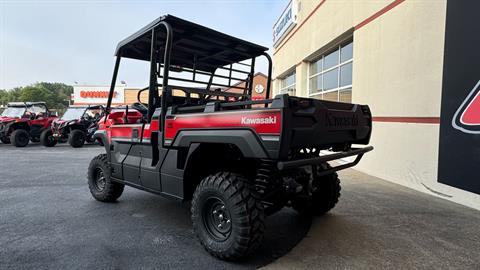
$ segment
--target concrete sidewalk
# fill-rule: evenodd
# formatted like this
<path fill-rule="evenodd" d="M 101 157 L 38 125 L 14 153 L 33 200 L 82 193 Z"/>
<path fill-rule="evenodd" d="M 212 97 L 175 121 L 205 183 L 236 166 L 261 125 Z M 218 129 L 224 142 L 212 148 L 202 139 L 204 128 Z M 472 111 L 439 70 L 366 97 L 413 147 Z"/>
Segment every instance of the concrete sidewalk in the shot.
<path fill-rule="evenodd" d="M 346 170 L 340 174 L 342 181 L 342 196 L 338 205 L 328 215 L 314 220 L 310 232 L 290 253 L 267 266 L 263 269 L 480 269 L 480 212 L 437 198 L 352 170 Z"/>

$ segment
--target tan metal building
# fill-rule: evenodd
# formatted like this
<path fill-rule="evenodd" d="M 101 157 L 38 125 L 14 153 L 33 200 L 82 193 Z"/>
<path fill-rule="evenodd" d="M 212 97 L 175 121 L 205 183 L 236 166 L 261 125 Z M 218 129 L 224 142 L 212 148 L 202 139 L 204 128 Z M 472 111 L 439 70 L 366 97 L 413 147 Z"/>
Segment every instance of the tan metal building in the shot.
<path fill-rule="evenodd" d="M 253 81 L 253 85 L 252 100 L 265 99 L 269 97 L 266 97 L 266 90 L 268 77 L 264 74 L 260 72 L 259 72 L 255 74 L 254 73 Z M 224 90 L 228 92 L 239 93 L 243 93 L 243 91 L 244 90 L 240 89 L 245 87 L 245 83 L 244 82 L 240 82 L 232 86 L 236 87 L 238 88 L 228 88 Z"/>
<path fill-rule="evenodd" d="M 374 123 L 371 143 L 376 149 L 367 155 L 357 168 L 372 175 L 428 193 L 476 208 L 480 208 L 480 178 L 474 173 L 480 164 L 480 135 L 453 127 L 451 123 L 455 121 L 452 108 L 457 108 L 465 103 L 465 99 L 480 78 L 480 74 L 464 70 L 478 70 L 478 66 L 471 60 L 480 61 L 478 49 L 469 49 L 470 42 L 478 45 L 479 24 L 470 10 L 479 10 L 478 1 L 432 0 L 317 0 L 291 0 L 273 27 L 274 94 L 283 93 L 321 99 L 368 104 L 372 110 Z M 480 126 L 478 121 L 465 129 L 472 130 Z M 459 141 L 464 143 L 454 149 L 450 146 Z M 479 117 L 480 113 L 478 109 L 471 115 Z M 462 162 L 450 160 L 469 160 Z"/>

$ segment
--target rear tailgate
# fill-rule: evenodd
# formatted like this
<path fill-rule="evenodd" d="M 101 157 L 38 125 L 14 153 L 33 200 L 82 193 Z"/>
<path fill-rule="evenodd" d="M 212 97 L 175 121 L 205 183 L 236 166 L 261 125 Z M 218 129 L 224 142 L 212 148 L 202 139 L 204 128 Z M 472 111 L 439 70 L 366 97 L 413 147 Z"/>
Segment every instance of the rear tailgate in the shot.
<path fill-rule="evenodd" d="M 280 154 L 282 158 L 286 158 L 290 150 L 308 147 L 315 147 L 321 149 L 327 149 L 332 148 L 341 149 L 351 144 L 367 144 L 369 143 L 372 126 L 372 119 L 370 110 L 367 105 L 363 105 L 335 102 L 304 98 L 292 97 L 288 97 L 288 106 L 284 109 L 283 118 L 281 146 Z"/>

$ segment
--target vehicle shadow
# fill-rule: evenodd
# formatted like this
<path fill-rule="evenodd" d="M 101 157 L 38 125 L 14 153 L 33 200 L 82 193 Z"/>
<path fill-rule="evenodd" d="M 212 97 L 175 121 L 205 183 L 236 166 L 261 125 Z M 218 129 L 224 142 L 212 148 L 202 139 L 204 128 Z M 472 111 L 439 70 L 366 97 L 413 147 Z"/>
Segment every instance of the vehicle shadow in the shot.
<path fill-rule="evenodd" d="M 245 263 L 257 267 L 265 266 L 278 258 L 282 257 L 295 247 L 305 236 L 308 232 L 312 223 L 312 219 L 298 214 L 290 208 L 286 208 L 281 211 L 273 215 L 266 218 L 266 231 L 264 241 L 256 253 L 239 263 Z"/>
<path fill-rule="evenodd" d="M 175 227 L 176 233 L 185 237 L 192 249 L 189 254 L 193 257 L 204 257 L 203 260 L 216 261 L 211 265 L 213 270 L 218 263 L 230 266 L 227 268 L 256 268 L 264 266 L 270 263 L 286 254 L 300 242 L 308 232 L 313 219 L 300 216 L 292 209 L 286 208 L 275 214 L 265 219 L 266 229 L 263 243 L 255 253 L 237 262 L 222 262 L 210 256 L 199 243 L 193 231 L 190 218 L 190 203 L 180 203 L 172 201 L 153 195 L 137 192 L 129 196 L 133 189 L 128 189 L 123 200 L 120 200 L 118 204 L 130 209 L 143 209 L 141 214 L 149 217 L 145 222 L 156 224 L 162 224 L 169 223 L 168 227 Z M 131 215 L 139 215 L 132 212 Z"/>

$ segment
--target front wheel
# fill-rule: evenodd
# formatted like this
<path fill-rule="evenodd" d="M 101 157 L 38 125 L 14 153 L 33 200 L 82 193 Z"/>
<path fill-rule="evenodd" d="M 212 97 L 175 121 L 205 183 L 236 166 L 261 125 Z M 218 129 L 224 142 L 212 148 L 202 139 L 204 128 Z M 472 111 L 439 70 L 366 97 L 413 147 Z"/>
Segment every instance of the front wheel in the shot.
<path fill-rule="evenodd" d="M 29 134 L 26 130 L 22 129 L 18 129 L 14 131 L 13 131 L 10 137 L 10 140 L 13 145 L 17 147 L 24 147 L 27 145 L 28 145 L 30 138 Z"/>
<path fill-rule="evenodd" d="M 104 202 L 113 202 L 117 200 L 122 194 L 124 189 L 124 185 L 116 182 L 112 181 L 111 176 L 111 169 L 107 159 L 107 154 L 100 154 L 93 159 L 90 163 L 88 171 L 88 181 L 89 189 L 92 195 L 96 200 Z"/>
<path fill-rule="evenodd" d="M 227 172 L 222 172 L 209 176 L 202 180 L 196 189 L 192 199 L 191 216 L 194 230 L 201 243 L 210 254 L 221 259 L 232 260 L 240 259 L 251 253 L 261 244 L 265 228 L 264 221 L 264 214 L 260 202 L 255 199 L 250 190 L 247 180 L 238 174 Z"/>
<path fill-rule="evenodd" d="M 44 130 L 41 134 L 40 139 L 41 144 L 46 147 L 52 147 L 56 145 L 57 144 L 57 140 L 53 137 L 53 133 L 50 129 L 46 129 L 48 130 Z"/>
<path fill-rule="evenodd" d="M 97 139 L 96 141 L 100 146 L 104 146 L 104 144 L 102 140 L 101 139 Z"/>
<path fill-rule="evenodd" d="M 75 129 L 77 130 L 72 130 L 69 135 L 68 141 L 70 145 L 74 148 L 78 148 L 82 147 L 85 143 L 86 137 L 85 132 L 81 131 L 83 130 Z"/>
<path fill-rule="evenodd" d="M 3 136 L 1 138 L 0 136 L 0 141 L 4 144 L 10 144 L 10 141 L 9 137 Z"/>

